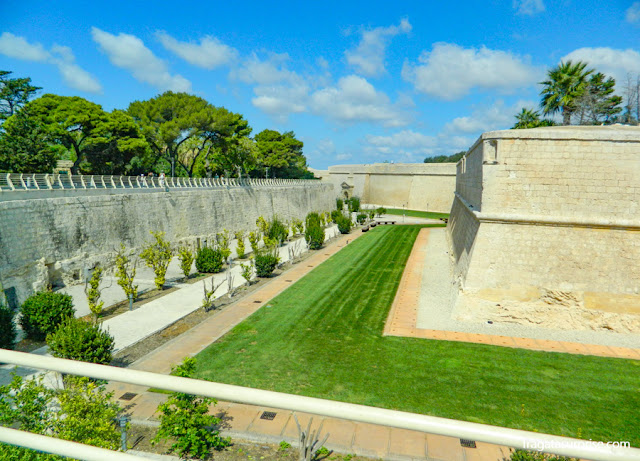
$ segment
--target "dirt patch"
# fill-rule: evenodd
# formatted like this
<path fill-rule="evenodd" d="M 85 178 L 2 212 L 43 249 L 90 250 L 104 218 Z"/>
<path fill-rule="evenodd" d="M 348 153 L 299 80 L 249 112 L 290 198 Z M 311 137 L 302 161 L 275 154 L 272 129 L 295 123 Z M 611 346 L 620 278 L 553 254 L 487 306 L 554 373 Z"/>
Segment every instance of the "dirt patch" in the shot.
<path fill-rule="evenodd" d="M 278 444 L 256 443 L 240 439 L 232 439 L 230 446 L 223 450 L 212 452 L 210 459 L 226 461 L 268 460 L 287 461 L 296 461 L 298 457 L 298 449 L 285 443 Z M 166 440 L 154 445 L 150 444 L 157 431 L 155 427 L 132 425 L 128 433 L 129 446 L 132 450 L 163 454 L 168 453 L 171 442 Z M 325 459 L 331 461 L 363 461 L 369 459 L 358 456 L 331 453 L 319 456 L 318 460 Z"/>

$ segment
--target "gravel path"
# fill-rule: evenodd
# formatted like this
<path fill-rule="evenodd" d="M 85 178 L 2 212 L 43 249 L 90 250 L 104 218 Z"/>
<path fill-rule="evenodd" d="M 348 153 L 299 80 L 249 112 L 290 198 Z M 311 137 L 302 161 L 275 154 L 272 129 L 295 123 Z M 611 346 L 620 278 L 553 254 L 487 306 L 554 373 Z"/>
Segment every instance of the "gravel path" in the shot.
<path fill-rule="evenodd" d="M 455 320 L 451 318 L 457 288 L 454 286 L 451 263 L 445 228 L 433 228 L 430 232 L 423 269 L 423 280 L 419 303 L 417 323 L 417 328 L 460 332 L 498 335 L 529 338 L 623 347 L 640 348 L 640 334 L 624 334 L 601 331 L 575 330 L 556 330 L 510 323 L 486 323 Z"/>

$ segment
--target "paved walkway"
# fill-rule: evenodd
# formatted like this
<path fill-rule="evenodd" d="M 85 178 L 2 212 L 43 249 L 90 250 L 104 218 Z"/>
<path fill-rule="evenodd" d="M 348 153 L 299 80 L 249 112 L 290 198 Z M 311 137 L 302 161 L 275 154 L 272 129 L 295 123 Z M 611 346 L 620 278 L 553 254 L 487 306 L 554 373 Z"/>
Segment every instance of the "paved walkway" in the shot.
<path fill-rule="evenodd" d="M 444 242 L 444 229 L 426 229 L 420 231 L 409 258 L 388 318 L 384 331 L 384 335 L 416 337 L 429 339 L 468 342 L 544 351 L 570 353 L 640 360 L 640 349 L 616 346 L 535 338 L 476 333 L 465 331 L 461 328 L 456 331 L 456 327 L 461 327 L 462 323 L 446 323 L 441 314 L 431 315 L 443 309 L 447 312 L 451 305 L 451 285 L 449 272 L 443 269 L 450 265 Z M 419 321 L 423 315 L 437 319 L 432 323 L 435 327 L 446 324 L 445 328 L 419 328 L 424 323 Z M 428 264 L 435 264 L 438 270 L 429 270 Z M 425 271 L 429 271 L 429 277 L 423 276 Z"/>
<path fill-rule="evenodd" d="M 299 420 L 304 426 L 312 416 L 316 427 L 323 422 L 323 434 L 330 433 L 326 446 L 341 453 L 349 453 L 393 460 L 417 460 L 428 459 L 464 461 L 497 461 L 509 456 L 509 448 L 477 442 L 477 448 L 462 448 L 460 439 L 332 418 L 328 418 L 295 412 Z M 192 329 L 132 364 L 129 368 L 168 374 L 172 366 L 181 362 L 185 356 L 195 355 L 320 264 L 363 233 L 357 230 L 351 234 L 340 237 L 335 241 L 300 264 L 293 267 L 266 285 L 216 314 Z M 226 402 L 219 402 L 212 412 L 223 419 L 223 434 L 233 438 L 261 442 L 279 443 L 283 439 L 293 444 L 297 443 L 297 430 L 291 411 Z M 130 411 L 135 424 L 157 425 L 156 407 L 167 398 L 165 394 L 148 392 L 148 388 L 118 383 L 110 383 L 109 389 L 114 391 L 116 398 L 127 397 L 126 393 L 136 394 L 129 400 L 120 399 L 120 403 Z M 276 412 L 275 419 L 269 420 L 260 418 L 264 411 Z"/>

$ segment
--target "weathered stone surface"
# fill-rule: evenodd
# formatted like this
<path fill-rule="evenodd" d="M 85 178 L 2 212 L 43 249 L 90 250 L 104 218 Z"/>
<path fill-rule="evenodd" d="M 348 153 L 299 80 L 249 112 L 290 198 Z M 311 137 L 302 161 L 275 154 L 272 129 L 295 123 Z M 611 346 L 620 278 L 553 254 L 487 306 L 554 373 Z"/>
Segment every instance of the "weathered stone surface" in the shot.
<path fill-rule="evenodd" d="M 457 302 L 459 315 L 472 316 L 475 308 L 480 318 L 490 314 L 477 309 L 489 309 L 493 315 L 525 323 L 543 322 L 546 315 L 557 328 L 580 324 L 585 328 L 629 330 L 638 326 L 636 317 L 625 317 L 624 323 L 613 320 L 615 314 L 640 315 L 640 217 L 640 127 L 553 127 L 528 130 L 514 130 L 484 133 L 458 165 L 456 193 L 448 228 L 456 276 L 462 293 Z M 624 327 L 625 321 L 635 326 Z"/>

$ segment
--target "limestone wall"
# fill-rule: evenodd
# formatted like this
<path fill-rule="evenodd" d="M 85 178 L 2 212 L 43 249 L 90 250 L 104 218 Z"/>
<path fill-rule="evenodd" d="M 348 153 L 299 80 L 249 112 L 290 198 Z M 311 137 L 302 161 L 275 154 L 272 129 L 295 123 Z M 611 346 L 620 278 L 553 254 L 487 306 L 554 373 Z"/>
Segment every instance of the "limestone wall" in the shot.
<path fill-rule="evenodd" d="M 428 211 L 449 212 L 455 188 L 455 164 L 396 164 L 382 163 L 366 165 L 343 165 L 331 166 L 328 171 L 319 171 L 318 175 L 325 181 L 333 185 L 336 197 L 343 196 L 345 191 L 351 196 L 355 195 L 361 197 L 362 203 L 379 205 L 391 208 L 401 208 L 405 206 L 409 209 Z"/>
<path fill-rule="evenodd" d="M 284 219 L 303 218 L 310 211 L 328 210 L 335 207 L 335 197 L 331 186 L 317 182 L 309 185 L 219 188 L 145 193 L 129 193 L 5 201 L 0 203 L 0 281 L 8 300 L 13 303 L 22 301 L 35 289 L 43 289 L 47 284 L 58 285 L 81 281 L 83 269 L 92 267 L 97 262 L 106 265 L 110 263 L 121 242 L 128 248 L 139 249 L 151 238 L 149 231 L 164 231 L 171 242 L 193 242 L 198 238 L 211 238 L 225 227 L 229 231 L 254 229 L 258 216 L 270 217 L 275 214 Z"/>
<path fill-rule="evenodd" d="M 458 165 L 456 195 L 448 230 L 452 245 L 455 267 L 465 302 L 472 298 L 497 304 L 511 302 L 560 304 L 601 311 L 640 314 L 640 218 L 637 214 L 640 200 L 640 129 L 633 127 L 556 127 L 528 130 L 515 130 L 485 133 Z"/>

